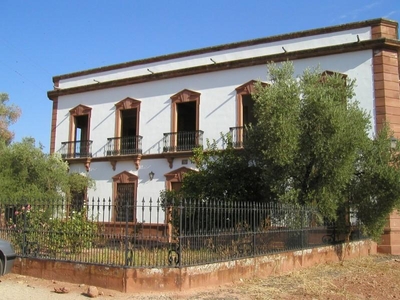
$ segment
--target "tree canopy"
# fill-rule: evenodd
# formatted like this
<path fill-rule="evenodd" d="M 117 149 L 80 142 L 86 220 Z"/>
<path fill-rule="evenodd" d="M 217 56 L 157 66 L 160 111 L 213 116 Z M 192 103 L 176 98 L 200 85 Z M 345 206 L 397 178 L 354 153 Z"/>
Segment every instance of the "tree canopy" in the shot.
<path fill-rule="evenodd" d="M 233 148 L 232 144 L 232 140 L 230 136 L 221 136 L 227 148 L 222 151 L 218 149 L 215 143 L 207 142 L 207 152 L 200 148 L 195 149 L 193 158 L 200 172 L 192 172 L 183 178 L 182 194 L 186 197 L 213 200 L 244 201 L 257 201 L 263 197 L 263 184 L 258 179 L 261 175 L 260 168 L 250 165 L 247 156 Z"/>
<path fill-rule="evenodd" d="M 45 154 L 41 146 L 36 148 L 34 138 L 25 138 L 20 142 L 16 142 L 9 145 L 0 147 L 0 184 L 0 201 L 8 204 L 35 201 L 54 201 L 63 197 L 70 199 L 71 193 L 83 191 L 88 187 L 94 186 L 92 180 L 85 176 L 75 173 L 68 174 L 68 164 L 62 160 L 61 156 L 54 154 Z"/>
<path fill-rule="evenodd" d="M 63 161 L 59 155 L 55 154 L 44 154 L 42 146 L 36 147 L 34 138 L 25 138 L 20 142 L 11 143 L 14 136 L 13 132 L 9 130 L 9 126 L 17 121 L 21 113 L 20 109 L 15 105 L 8 105 L 9 97 L 4 93 L 0 93 L 0 197 L 0 201 L 10 204 L 26 201 L 55 200 L 59 199 L 63 197 L 70 201 L 73 194 L 81 194 L 89 187 L 95 186 L 93 180 L 86 176 L 80 174 L 68 172 L 69 168 L 67 163 Z"/>
<path fill-rule="evenodd" d="M 381 233 L 387 216 L 400 202 L 400 191 L 399 146 L 391 148 L 391 133 L 388 124 L 372 138 L 370 116 L 359 107 L 359 103 L 354 97 L 354 81 L 340 74 L 332 74 L 322 73 L 318 68 L 305 70 L 301 76 L 295 77 L 293 64 L 289 61 L 278 66 L 274 64 L 268 65 L 268 86 L 264 86 L 260 83 L 256 85 L 256 91 L 253 95 L 256 123 L 245 127 L 246 136 L 243 150 L 234 149 L 230 137 L 226 137 L 227 149 L 219 152 L 214 143 L 210 143 L 207 150 L 197 149 L 193 158 L 200 172 L 189 173 L 184 177 L 182 191 L 184 196 L 219 199 L 290 203 L 317 207 L 324 218 L 340 221 L 344 211 L 354 210 L 365 227 L 365 232 L 375 238 Z"/>
<path fill-rule="evenodd" d="M 7 105 L 7 101 L 9 101 L 9 99 L 8 94 L 4 93 L 0 93 L 0 141 L 4 141 L 8 145 L 12 140 L 14 136 L 13 132 L 9 130 L 9 126 L 17 121 L 21 113 L 20 109 L 17 106 L 13 105 Z"/>

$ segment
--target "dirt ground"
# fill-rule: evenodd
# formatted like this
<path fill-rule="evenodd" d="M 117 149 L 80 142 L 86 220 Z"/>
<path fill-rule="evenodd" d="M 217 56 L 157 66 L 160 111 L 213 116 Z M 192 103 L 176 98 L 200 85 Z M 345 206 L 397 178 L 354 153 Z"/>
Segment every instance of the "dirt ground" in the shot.
<path fill-rule="evenodd" d="M 243 280 L 230 284 L 198 290 L 193 290 L 171 293 L 135 294 L 127 294 L 99 288 L 100 294 L 96 299 L 139 300 L 183 299 L 222 300 L 287 299 L 329 299 L 333 300 L 342 299 L 400 299 L 400 256 L 375 255 L 374 256 L 346 261 L 342 263 L 335 263 L 323 264 L 284 275 L 260 279 Z M 67 300 L 78 299 L 89 299 L 86 293 L 88 286 L 61 282 L 57 282 L 13 274 L 9 274 L 0 278 L 0 300 L 61 299 Z M 59 289 L 64 288 L 68 289 L 68 293 L 55 293 L 54 288 Z"/>

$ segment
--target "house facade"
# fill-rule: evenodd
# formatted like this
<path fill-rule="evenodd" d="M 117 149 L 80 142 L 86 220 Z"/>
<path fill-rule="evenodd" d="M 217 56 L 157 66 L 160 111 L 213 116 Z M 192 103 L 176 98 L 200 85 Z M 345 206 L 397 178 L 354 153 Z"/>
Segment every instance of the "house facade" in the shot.
<path fill-rule="evenodd" d="M 156 57 L 72 73 L 53 77 L 54 89 L 48 92 L 49 99 L 53 102 L 50 153 L 59 152 L 70 165 L 70 171 L 87 174 L 96 181 L 96 189 L 86 191 L 88 198 L 117 200 L 119 194 L 130 195 L 125 201 L 132 203 L 157 199 L 163 189 L 178 189 L 184 173 L 196 168 L 190 159 L 194 147 L 203 145 L 207 139 L 220 141 L 220 134 L 230 132 L 239 148 L 243 137 L 242 127 L 253 119 L 251 94 L 256 81 L 266 80 L 266 63 L 293 60 L 296 74 L 300 75 L 308 67 L 319 66 L 322 71 L 341 73 L 357 81 L 355 92 L 361 107 L 370 113 L 374 134 L 385 121 L 389 121 L 396 135 L 400 138 L 399 57 L 398 23 L 384 19 L 375 19 L 366 21 L 286 34 Z M 144 220 L 146 224 L 151 222 L 152 215 L 142 215 L 140 209 L 129 214 L 130 221 Z M 106 217 L 118 220 L 119 211 L 113 211 Z"/>

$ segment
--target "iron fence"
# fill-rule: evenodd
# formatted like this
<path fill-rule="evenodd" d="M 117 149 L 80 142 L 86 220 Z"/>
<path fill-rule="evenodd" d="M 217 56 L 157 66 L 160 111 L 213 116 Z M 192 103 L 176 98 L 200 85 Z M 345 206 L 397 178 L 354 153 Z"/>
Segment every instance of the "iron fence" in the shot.
<path fill-rule="evenodd" d="M 92 199 L 83 205 L 69 204 L 63 201 L 22 202 L 25 204 L 0 204 L 0 237 L 12 241 L 18 256 L 53 260 L 126 267 L 142 268 L 157 267 L 178 267 L 198 265 L 264 255 L 280 252 L 343 242 L 344 236 L 333 223 L 326 222 L 316 209 L 273 203 L 228 202 L 220 201 L 184 200 L 179 201 L 143 200 L 137 203 L 123 207 L 126 221 L 121 221 L 120 208 L 110 199 Z M 349 216 L 348 224 L 351 240 L 363 239 L 356 218 Z"/>

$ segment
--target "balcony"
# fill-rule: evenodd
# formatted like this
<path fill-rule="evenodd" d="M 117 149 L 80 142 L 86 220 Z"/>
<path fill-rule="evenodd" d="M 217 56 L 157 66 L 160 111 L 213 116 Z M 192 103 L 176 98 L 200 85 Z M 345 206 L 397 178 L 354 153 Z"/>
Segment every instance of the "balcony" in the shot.
<path fill-rule="evenodd" d="M 247 134 L 246 128 L 242 126 L 243 127 L 230 127 L 230 134 L 232 138 L 232 144 L 234 148 L 243 148 L 244 142 L 246 140 Z"/>
<path fill-rule="evenodd" d="M 106 155 L 109 156 L 132 155 L 137 155 L 142 154 L 142 136 L 130 136 L 128 137 L 123 137 L 107 138 L 108 142 L 106 146 Z"/>
<path fill-rule="evenodd" d="M 63 159 L 78 158 L 88 158 L 92 157 L 92 141 L 90 140 L 82 140 L 78 141 L 74 141 L 62 142 L 62 146 L 59 152 L 60 152 Z"/>
<path fill-rule="evenodd" d="M 192 151 L 194 147 L 203 146 L 203 131 L 199 130 L 200 131 L 185 131 L 168 133 L 164 133 L 163 144 L 163 152 L 173 152 Z"/>

